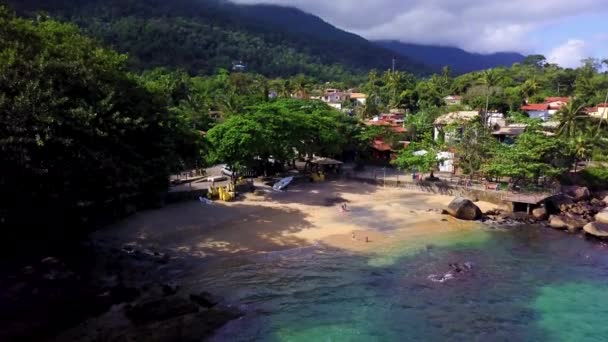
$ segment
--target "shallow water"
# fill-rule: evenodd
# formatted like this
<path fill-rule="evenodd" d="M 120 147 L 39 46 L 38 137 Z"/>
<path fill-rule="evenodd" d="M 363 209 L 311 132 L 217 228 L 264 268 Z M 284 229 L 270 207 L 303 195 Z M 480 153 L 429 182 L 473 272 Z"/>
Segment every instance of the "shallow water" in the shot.
<path fill-rule="evenodd" d="M 255 255 L 218 258 L 207 264 L 193 285 L 221 295 L 230 303 L 238 303 L 246 313 L 244 317 L 228 324 L 214 337 L 215 341 L 513 341 L 608 341 L 608 249 L 597 243 L 563 233 L 534 227 L 523 227 L 506 231 L 479 229 L 461 234 L 446 234 L 431 241 L 407 241 L 378 251 L 373 255 L 361 255 L 319 246 Z M 446 273 L 453 262 L 473 262 L 473 271 L 442 283 L 430 281 L 429 275 Z"/>

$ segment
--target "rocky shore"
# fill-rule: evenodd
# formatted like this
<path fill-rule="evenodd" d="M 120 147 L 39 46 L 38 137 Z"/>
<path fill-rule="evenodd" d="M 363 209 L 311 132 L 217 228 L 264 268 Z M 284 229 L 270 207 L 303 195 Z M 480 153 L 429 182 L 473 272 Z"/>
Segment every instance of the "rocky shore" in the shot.
<path fill-rule="evenodd" d="M 163 252 L 129 246 L 119 248 L 97 243 L 87 243 L 71 256 L 46 257 L 19 267 L 5 268 L 0 279 L 0 318 L 0 340 L 98 341 L 102 340 L 123 341 L 201 341 L 227 322 L 240 316 L 238 311 L 222 303 L 222 299 L 203 291 L 191 293 L 183 290 L 179 283 L 173 282 L 173 275 L 182 270 L 181 260 Z"/>
<path fill-rule="evenodd" d="M 608 196 L 604 193 L 593 194 L 587 187 L 564 187 L 563 192 L 546 201 L 543 205 L 535 209 L 529 214 L 521 212 L 514 213 L 501 210 L 493 210 L 482 213 L 472 200 L 461 198 L 455 198 L 448 206 L 444 213 L 463 220 L 478 220 L 492 225 L 507 226 L 522 224 L 540 224 L 555 229 L 563 230 L 572 233 L 583 233 L 601 239 L 608 239 Z"/>

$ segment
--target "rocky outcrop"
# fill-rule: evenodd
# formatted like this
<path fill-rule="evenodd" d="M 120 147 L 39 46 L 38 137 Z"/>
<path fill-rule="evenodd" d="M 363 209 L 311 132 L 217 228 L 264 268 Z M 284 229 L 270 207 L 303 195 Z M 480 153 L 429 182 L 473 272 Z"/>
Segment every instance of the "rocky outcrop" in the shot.
<path fill-rule="evenodd" d="M 566 223 L 566 227 L 568 231 L 572 232 L 576 232 L 582 229 L 585 225 L 589 223 L 589 221 L 578 215 L 576 215 L 568 213 L 564 218 L 564 222 Z"/>
<path fill-rule="evenodd" d="M 605 197 L 604 197 L 602 201 L 603 201 L 604 204 L 608 206 L 608 196 L 607 196 Z"/>
<path fill-rule="evenodd" d="M 603 223 L 608 224 L 608 208 L 605 208 L 595 215 L 595 220 L 601 223 Z"/>
<path fill-rule="evenodd" d="M 456 218 L 463 220 L 476 220 L 481 218 L 482 214 L 480 208 L 475 205 L 472 201 L 461 197 L 457 197 L 449 204 L 447 210 L 446 210 L 448 214 Z"/>
<path fill-rule="evenodd" d="M 567 230 L 571 232 L 576 232 L 582 229 L 589 222 L 580 216 L 571 214 L 564 214 L 562 215 L 552 215 L 549 220 L 549 226 L 555 229 L 560 229 Z"/>
<path fill-rule="evenodd" d="M 574 204 L 574 200 L 570 197 L 564 194 L 560 194 L 555 196 L 554 196 L 547 200 L 546 205 L 548 212 L 551 214 L 562 212 L 567 210 L 567 206 Z"/>
<path fill-rule="evenodd" d="M 587 200 L 591 199 L 591 194 L 590 190 L 586 187 L 572 186 L 568 187 L 564 188 L 566 194 L 569 196 L 576 202 Z"/>
<path fill-rule="evenodd" d="M 608 223 L 592 222 L 586 225 L 585 225 L 583 229 L 584 229 L 585 233 L 591 235 L 595 237 L 604 239 L 608 238 Z"/>

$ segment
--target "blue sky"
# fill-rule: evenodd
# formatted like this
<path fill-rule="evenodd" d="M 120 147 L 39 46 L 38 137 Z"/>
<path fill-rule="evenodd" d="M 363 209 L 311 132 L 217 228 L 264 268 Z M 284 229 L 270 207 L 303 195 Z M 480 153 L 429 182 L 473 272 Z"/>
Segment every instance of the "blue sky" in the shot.
<path fill-rule="evenodd" d="M 296 7 L 319 16 L 338 27 L 361 35 L 369 39 L 392 39 L 413 43 L 454 46 L 473 52 L 487 53 L 501 51 L 512 51 L 543 54 L 551 61 L 566 67 L 576 67 L 584 57 L 608 58 L 608 0 L 328 0 L 232 0 L 238 3 L 270 3 Z"/>

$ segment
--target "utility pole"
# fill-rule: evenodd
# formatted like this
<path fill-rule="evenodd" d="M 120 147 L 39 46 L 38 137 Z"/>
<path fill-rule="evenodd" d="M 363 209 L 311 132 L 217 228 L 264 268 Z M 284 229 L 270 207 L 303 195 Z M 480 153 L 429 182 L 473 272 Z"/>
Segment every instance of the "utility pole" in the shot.
<path fill-rule="evenodd" d="M 392 63 L 392 71 L 394 74 L 395 70 L 396 58 L 393 56 Z"/>

